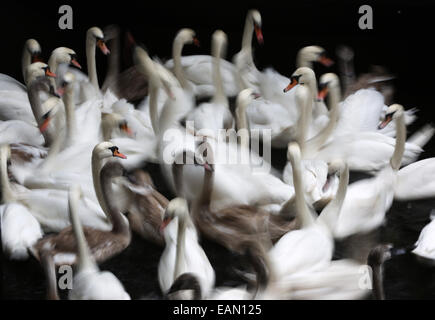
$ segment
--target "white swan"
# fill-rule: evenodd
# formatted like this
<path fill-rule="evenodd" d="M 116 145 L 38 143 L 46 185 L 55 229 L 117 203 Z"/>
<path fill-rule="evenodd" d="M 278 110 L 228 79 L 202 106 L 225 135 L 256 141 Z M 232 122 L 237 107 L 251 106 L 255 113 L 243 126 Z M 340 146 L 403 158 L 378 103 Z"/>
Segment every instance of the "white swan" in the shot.
<path fill-rule="evenodd" d="M 333 227 L 330 222 L 324 219 L 316 219 L 315 214 L 311 212 L 304 199 L 303 180 L 301 168 L 301 152 L 296 142 L 289 146 L 290 158 L 293 168 L 293 178 L 295 186 L 295 197 L 297 214 L 297 218 L 301 226 L 301 230 L 290 231 L 279 240 L 269 252 L 271 262 L 273 266 L 274 278 L 279 282 L 285 277 L 291 278 L 296 276 L 301 273 L 306 273 L 324 269 L 328 266 L 332 258 L 334 244 L 331 229 Z M 340 171 L 340 178 L 339 189 L 335 198 L 322 211 L 321 216 L 324 215 L 337 217 L 341 215 L 342 209 L 341 209 L 346 192 L 349 174 L 347 165 L 343 164 L 340 160 L 334 163 L 335 169 Z"/>
<path fill-rule="evenodd" d="M 0 171 L 2 190 L 2 203 L 0 206 L 1 236 L 2 246 L 5 253 L 12 259 L 23 260 L 28 258 L 28 248 L 32 247 L 43 235 L 40 225 L 30 212 L 28 208 L 16 201 L 15 194 L 9 189 L 9 181 L 7 169 L 7 159 L 11 150 L 5 145 L 0 146 Z"/>
<path fill-rule="evenodd" d="M 26 70 L 29 65 L 39 60 L 39 56 L 41 52 L 41 47 L 37 40 L 33 39 L 28 39 L 24 45 L 22 56 L 22 65 L 21 63 L 22 70 L 23 80 L 26 80 Z M 23 93 L 27 92 L 26 91 L 26 87 L 20 82 L 8 75 L 4 74 L 0 74 L 0 90 L 11 91 L 15 91 Z"/>
<path fill-rule="evenodd" d="M 78 212 L 78 202 L 81 195 L 81 190 L 79 186 L 75 185 L 70 188 L 68 198 L 70 219 L 74 232 L 77 243 L 78 253 L 78 261 L 73 280 L 73 287 L 69 292 L 68 299 L 73 300 L 130 300 L 130 296 L 125 290 L 123 286 L 113 273 L 106 271 L 101 272 L 92 257 L 88 246 L 86 240 L 79 216 Z"/>
<path fill-rule="evenodd" d="M 167 293 L 176 279 L 181 275 L 187 273 L 192 273 L 199 281 L 201 289 L 201 297 L 206 298 L 214 287 L 215 277 L 215 272 L 202 248 L 198 242 L 198 235 L 189 214 L 187 202 L 181 198 L 175 198 L 169 202 L 165 212 L 165 217 L 162 226 L 166 244 L 165 249 L 159 261 L 158 269 L 159 283 L 163 293 Z"/>
<path fill-rule="evenodd" d="M 225 52 L 227 43 L 227 36 L 223 31 L 218 30 L 213 33 L 212 38 L 213 73 L 212 71 L 213 80 L 213 84 L 215 88 L 213 98 L 211 102 L 203 103 L 191 112 L 186 118 L 187 121 L 193 121 L 193 125 L 196 131 L 201 131 L 201 129 L 205 129 L 208 131 L 202 130 L 205 134 L 210 134 L 211 137 L 218 138 L 219 129 L 230 129 L 233 125 L 233 118 L 229 108 L 229 103 L 224 91 L 220 66 L 223 54 Z"/>
<path fill-rule="evenodd" d="M 335 223 L 333 233 L 335 238 L 343 238 L 353 234 L 368 232 L 378 227 L 383 223 L 386 211 L 390 208 L 394 195 L 394 188 L 397 178 L 397 172 L 400 167 L 405 147 L 406 129 L 404 121 L 404 115 L 403 106 L 396 104 L 392 104 L 388 109 L 387 116 L 391 114 L 396 123 L 396 142 L 393 154 L 390 159 L 390 163 L 374 177 L 369 179 L 360 180 L 350 185 L 343 204 L 342 211 Z M 329 219 L 326 215 L 323 219 Z"/>
<path fill-rule="evenodd" d="M 425 226 L 422 230 L 416 243 L 415 242 L 416 247 L 412 252 L 417 255 L 425 258 L 430 259 L 435 261 L 435 212 L 433 209 L 431 215 L 431 222 Z"/>
<path fill-rule="evenodd" d="M 435 197 L 435 158 L 430 158 L 422 160 L 410 164 L 402 168 L 398 171 L 396 183 L 394 187 L 394 199 L 405 201 Z"/>

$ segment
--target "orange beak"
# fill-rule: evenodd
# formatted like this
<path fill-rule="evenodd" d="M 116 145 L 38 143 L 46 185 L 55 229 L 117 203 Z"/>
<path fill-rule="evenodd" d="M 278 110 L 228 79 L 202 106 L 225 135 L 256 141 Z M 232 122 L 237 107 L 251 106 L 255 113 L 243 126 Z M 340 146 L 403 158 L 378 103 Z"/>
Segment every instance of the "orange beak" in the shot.
<path fill-rule="evenodd" d="M 51 71 L 48 67 L 45 72 L 45 75 L 49 77 L 56 77 L 56 74 L 52 72 Z"/>
<path fill-rule="evenodd" d="M 80 69 L 82 69 L 81 65 L 79 64 L 77 60 L 73 59 L 71 60 L 71 64 Z"/>
<path fill-rule="evenodd" d="M 40 132 L 42 133 L 47 130 L 48 127 L 50 123 L 51 117 L 48 116 L 41 125 L 40 128 Z"/>
<path fill-rule="evenodd" d="M 263 44 L 264 42 L 262 31 L 260 27 L 256 25 L 255 24 L 254 29 L 256 34 L 257 40 L 260 44 Z"/>
<path fill-rule="evenodd" d="M 298 84 L 298 81 L 294 78 L 292 78 L 290 84 L 285 88 L 284 88 L 283 92 L 285 93 L 292 89 L 292 88 Z"/>
<path fill-rule="evenodd" d="M 318 62 L 319 62 L 325 66 L 328 67 L 332 66 L 334 63 L 334 61 L 333 60 L 329 58 L 324 55 L 321 55 L 318 60 Z"/>
<path fill-rule="evenodd" d="M 385 128 L 392 120 L 392 116 L 386 116 L 386 117 L 378 126 L 378 128 L 379 130 Z"/>
<path fill-rule="evenodd" d="M 128 136 L 132 137 L 134 136 L 133 132 L 129 126 L 125 124 L 122 124 L 124 125 L 120 125 L 122 126 L 120 127 L 123 132 L 124 130 L 125 134 L 126 132 Z"/>
<path fill-rule="evenodd" d="M 123 154 L 116 150 L 113 152 L 113 156 L 118 157 L 123 159 L 127 159 L 127 157 Z"/>
<path fill-rule="evenodd" d="M 318 99 L 320 100 L 324 100 L 326 96 L 328 93 L 328 87 L 325 86 L 322 90 L 318 92 Z"/>
<path fill-rule="evenodd" d="M 193 40 L 193 44 L 198 47 L 200 47 L 200 43 L 198 39 L 199 38 L 194 37 Z"/>
<path fill-rule="evenodd" d="M 104 41 L 102 40 L 98 40 L 97 43 L 98 46 L 104 55 L 110 54 L 110 50 L 107 47 Z"/>

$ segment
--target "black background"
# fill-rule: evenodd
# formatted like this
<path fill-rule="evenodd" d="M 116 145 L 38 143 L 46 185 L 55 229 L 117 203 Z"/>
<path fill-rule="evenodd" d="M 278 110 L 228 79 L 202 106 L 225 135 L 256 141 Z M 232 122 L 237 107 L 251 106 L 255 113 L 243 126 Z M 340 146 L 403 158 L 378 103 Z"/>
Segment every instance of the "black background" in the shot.
<path fill-rule="evenodd" d="M 254 42 L 256 63 L 260 70 L 266 67 L 272 67 L 282 74 L 289 76 L 294 70 L 297 50 L 304 46 L 316 44 L 324 47 L 333 59 L 337 45 L 344 44 L 351 46 L 355 52 L 355 65 L 357 74 L 368 71 L 371 65 L 383 65 L 397 76 L 395 102 L 403 104 L 405 108 L 418 107 L 420 111 L 418 120 L 412 129 L 433 119 L 432 93 L 434 88 L 431 74 L 435 70 L 434 51 L 432 47 L 435 18 L 435 3 L 431 1 L 281 1 L 172 1 L 123 1 L 39 1 L 1 4 L 0 19 L 2 47 L 0 65 L 0 71 L 21 80 L 21 57 L 24 41 L 29 38 L 36 38 L 41 44 L 44 58 L 48 59 L 52 50 L 59 46 L 66 46 L 75 50 L 82 65 L 86 71 L 85 46 L 85 36 L 88 28 L 95 25 L 102 28 L 110 24 L 118 24 L 124 30 L 130 30 L 138 42 L 143 43 L 151 54 L 163 59 L 170 58 L 173 37 L 180 28 L 189 27 L 195 30 L 201 43 L 201 48 L 186 46 L 184 54 L 209 54 L 211 34 L 219 28 L 226 32 L 229 38 L 227 60 L 239 50 L 247 9 L 256 8 L 261 12 L 263 23 L 264 45 L 260 46 Z M 372 5 L 374 17 L 373 30 L 361 30 L 358 26 L 359 15 L 358 8 L 363 4 Z M 73 9 L 73 30 L 62 30 L 57 26 L 60 15 L 57 10 L 63 4 L 69 4 Z M 104 77 L 107 58 L 98 52 L 97 60 L 100 83 Z M 124 53 L 123 66 L 128 67 L 131 63 L 131 56 Z M 317 76 L 326 71 L 322 66 L 316 66 Z M 434 150 L 431 143 L 427 149 L 432 155 Z M 331 70 L 338 72 L 336 64 Z"/>

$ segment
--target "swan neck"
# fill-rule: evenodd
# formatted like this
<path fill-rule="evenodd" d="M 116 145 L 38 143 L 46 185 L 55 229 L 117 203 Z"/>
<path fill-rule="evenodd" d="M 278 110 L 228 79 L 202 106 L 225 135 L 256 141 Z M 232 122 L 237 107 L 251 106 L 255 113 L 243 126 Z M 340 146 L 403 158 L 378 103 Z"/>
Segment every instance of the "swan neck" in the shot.
<path fill-rule="evenodd" d="M 209 170 L 204 170 L 204 174 L 202 190 L 199 201 L 201 205 L 206 207 L 208 208 L 210 207 L 212 192 L 213 192 L 214 172 Z"/>
<path fill-rule="evenodd" d="M 226 96 L 224 90 L 221 71 L 221 59 L 222 51 L 224 44 L 214 44 L 213 47 L 213 84 L 215 88 L 215 92 L 213 98 L 213 102 L 218 103 L 222 103 L 228 105 L 227 97 Z"/>
<path fill-rule="evenodd" d="M 304 155 L 306 142 L 308 135 L 309 124 L 310 124 L 312 117 L 313 99 L 311 99 L 311 94 L 309 96 L 304 94 L 303 101 L 299 101 L 299 105 L 300 115 L 298 129 L 298 137 L 297 141 L 301 150 L 301 154 Z M 305 90 L 311 91 L 310 88 L 305 86 L 306 85 L 301 85 L 301 88 L 305 88 Z"/>
<path fill-rule="evenodd" d="M 25 82 L 26 85 L 28 82 L 26 77 L 26 73 L 27 67 L 31 64 L 31 60 L 32 58 L 27 46 L 24 46 L 22 57 L 22 71 L 23 79 Z"/>
<path fill-rule="evenodd" d="M 111 177 L 109 176 L 100 175 L 100 185 L 102 190 L 103 200 L 107 209 L 107 213 L 109 217 L 113 227 L 112 229 L 112 233 L 122 234 L 129 235 L 129 227 L 119 209 L 115 203 L 116 196 L 113 191 Z"/>
<path fill-rule="evenodd" d="M 320 217 L 321 221 L 325 222 L 329 230 L 332 232 L 337 224 L 337 223 L 346 194 L 349 181 L 349 169 L 347 163 L 340 171 L 339 186 L 335 198 L 323 209 L 328 211 L 324 213 L 326 214 L 321 213 Z"/>
<path fill-rule="evenodd" d="M 149 111 L 151 122 L 152 127 L 155 135 L 157 136 L 159 133 L 159 120 L 158 107 L 159 85 L 159 81 L 160 80 L 156 79 L 155 75 L 150 75 L 149 79 L 150 79 L 149 105 Z"/>
<path fill-rule="evenodd" d="M 173 45 L 173 53 L 174 71 L 175 75 L 183 89 L 188 89 L 188 84 L 184 74 L 184 72 L 182 68 L 181 57 L 184 44 L 181 40 L 175 38 Z"/>
<path fill-rule="evenodd" d="M 99 90 L 99 86 L 98 81 L 96 66 L 96 43 L 95 39 L 91 36 L 88 36 L 86 40 L 86 54 L 87 64 L 88 76 L 90 83 L 94 86 L 96 90 Z"/>
<path fill-rule="evenodd" d="M 235 112 L 236 114 L 236 121 L 238 132 L 239 137 L 240 135 L 241 142 L 240 144 L 242 148 L 247 148 L 248 151 L 249 149 L 250 138 L 249 129 L 249 123 L 248 123 L 246 111 L 248 103 L 246 101 L 242 101 L 237 107 Z"/>
<path fill-rule="evenodd" d="M 65 114 L 66 118 L 65 117 L 66 123 L 66 145 L 71 145 L 73 140 L 75 139 L 77 130 L 76 129 L 76 119 L 75 115 L 74 94 L 72 85 L 68 85 L 68 86 L 64 95 Z"/>
<path fill-rule="evenodd" d="M 74 191 L 70 191 L 69 196 L 69 200 L 68 204 L 69 206 L 69 211 L 70 221 L 76 238 L 78 251 L 78 268 L 82 270 L 90 268 L 97 269 L 97 267 L 93 259 L 88 245 L 84 233 L 83 228 L 78 215 L 78 208 L 79 194 Z"/>
<path fill-rule="evenodd" d="M 15 197 L 14 193 L 11 187 L 8 175 L 7 166 L 7 161 L 8 157 L 9 147 L 5 145 L 2 145 L 0 151 L 0 166 L 1 182 L 2 202 L 4 203 L 14 201 Z"/>
<path fill-rule="evenodd" d="M 405 148 L 406 136 L 406 127 L 404 119 L 404 112 L 400 112 L 402 113 L 396 118 L 396 140 L 394 152 L 390 160 L 390 162 L 392 169 L 396 171 L 399 170 L 404 152 Z"/>
<path fill-rule="evenodd" d="M 325 128 L 324 128 L 314 137 L 307 141 L 306 146 L 312 152 L 316 152 L 325 144 L 332 134 L 336 127 L 339 115 L 339 108 L 338 106 L 340 94 L 339 92 L 339 88 L 335 87 L 330 89 L 330 95 L 329 99 L 330 107 L 329 117 L 329 121 Z"/>
<path fill-rule="evenodd" d="M 96 195 L 96 196 L 101 207 L 107 218 L 110 220 L 111 217 L 105 202 L 103 194 L 99 176 L 100 176 L 100 172 L 103 164 L 102 165 L 103 160 L 100 160 L 97 152 L 93 152 L 92 157 L 92 170 L 93 182 Z"/>
<path fill-rule="evenodd" d="M 177 236 L 176 251 L 176 255 L 174 273 L 174 280 L 176 280 L 179 275 L 181 275 L 182 270 L 181 267 L 182 260 L 185 255 L 185 240 L 186 226 L 186 222 L 183 218 L 179 216 L 177 219 L 178 221 Z"/>
<path fill-rule="evenodd" d="M 311 226 L 315 221 L 309 210 L 305 200 L 304 193 L 304 188 L 302 174 L 301 163 L 301 159 L 290 158 L 290 159 L 293 170 L 293 179 L 295 191 L 295 198 L 297 213 L 297 219 L 299 219 L 301 227 L 303 228 Z"/>
<path fill-rule="evenodd" d="M 242 40 L 242 46 L 241 50 L 242 50 L 248 53 L 248 55 L 252 60 L 252 41 L 254 30 L 252 15 L 248 14 L 246 18 Z"/>

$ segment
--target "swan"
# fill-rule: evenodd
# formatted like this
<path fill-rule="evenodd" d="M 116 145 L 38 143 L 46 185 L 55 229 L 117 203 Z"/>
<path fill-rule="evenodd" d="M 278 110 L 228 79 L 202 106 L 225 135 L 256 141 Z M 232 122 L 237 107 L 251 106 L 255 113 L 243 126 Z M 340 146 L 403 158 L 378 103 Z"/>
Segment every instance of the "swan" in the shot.
<path fill-rule="evenodd" d="M 149 174 L 137 168 L 132 174 L 130 181 L 123 183 L 124 187 L 128 190 L 131 196 L 128 207 L 127 216 L 131 229 L 145 239 L 163 247 L 165 243 L 163 236 L 159 231 L 163 220 L 165 209 L 168 206 L 169 200 L 157 191 Z"/>
<path fill-rule="evenodd" d="M 398 171 L 396 183 L 394 187 L 394 199 L 402 201 L 410 201 L 418 199 L 430 198 L 435 197 L 435 185 L 433 177 L 435 170 L 435 158 L 428 158 L 410 164 L 402 168 Z"/>
<path fill-rule="evenodd" d="M 85 234 L 77 213 L 77 204 L 81 191 L 79 186 L 76 185 L 71 187 L 69 194 L 69 207 L 71 224 L 73 229 L 78 252 L 77 267 L 74 275 L 72 289 L 67 297 L 71 300 L 130 300 L 130 297 L 119 280 L 111 272 L 105 271 L 101 272 L 95 262 L 90 249 L 86 241 Z"/>
<path fill-rule="evenodd" d="M 295 221 L 287 221 L 278 216 L 271 215 L 252 206 L 240 205 L 229 206 L 224 209 L 216 210 L 211 207 L 211 196 L 213 191 L 214 168 L 212 151 L 210 146 L 207 147 L 207 159 L 202 165 L 204 169 L 202 188 L 200 195 L 193 200 L 192 211 L 192 217 L 195 224 L 203 236 L 224 246 L 233 252 L 246 257 L 251 265 L 254 269 L 257 276 L 256 285 L 257 289 L 262 286 L 267 282 L 268 272 L 267 262 L 265 258 L 265 251 L 270 241 L 275 241 L 289 230 L 294 229 L 296 225 Z M 175 183 L 177 191 L 182 194 L 185 192 L 182 179 L 183 168 L 186 165 L 180 164 L 173 165 Z M 185 155 L 187 163 L 187 158 L 192 156 L 188 151 Z M 196 158 L 193 154 L 193 163 Z"/>
<path fill-rule="evenodd" d="M 349 175 L 348 166 L 340 160 L 336 160 L 332 165 L 340 173 L 339 189 L 336 196 L 322 211 L 320 217 L 316 220 L 315 215 L 308 206 L 304 198 L 302 169 L 301 166 L 301 150 L 297 143 L 293 143 L 289 146 L 290 158 L 293 168 L 293 178 L 295 186 L 295 197 L 297 216 L 301 229 L 289 232 L 282 237 L 271 249 L 269 253 L 272 268 L 273 280 L 266 291 L 273 290 L 276 281 L 284 281 L 284 279 L 291 279 L 301 274 L 322 270 L 329 266 L 332 257 L 334 245 L 332 234 L 332 229 L 333 225 L 326 218 L 320 219 L 323 216 L 330 216 L 339 217 L 342 213 L 343 200 L 346 194 Z"/>
<path fill-rule="evenodd" d="M 60 65 L 58 69 L 59 77 L 62 77 L 64 73 L 69 72 L 73 73 L 77 81 L 74 86 L 75 100 L 77 103 L 81 104 L 89 100 L 99 99 L 101 98 L 101 94 L 98 82 L 98 79 L 96 67 L 96 60 L 95 58 L 97 46 L 104 55 L 108 55 L 110 52 L 105 43 L 104 39 L 104 35 L 101 29 L 97 27 L 92 27 L 87 30 L 86 37 L 86 57 L 88 74 L 86 75 L 78 70 L 73 68 L 70 68 L 66 65 Z"/>
<path fill-rule="evenodd" d="M 186 200 L 181 198 L 176 198 L 170 201 L 165 211 L 165 216 L 162 225 L 162 230 L 166 244 L 165 249 L 159 261 L 158 269 L 159 283 L 163 293 L 167 293 L 176 279 L 187 272 L 196 276 L 199 282 L 201 290 L 201 297 L 207 297 L 213 288 L 215 281 L 215 273 L 205 253 L 198 242 L 198 236 L 194 225 L 190 217 L 188 206 Z"/>
<path fill-rule="evenodd" d="M 68 185 L 74 182 L 81 182 L 87 188 L 85 196 L 80 203 L 80 217 L 84 224 L 91 227 L 102 230 L 107 230 L 111 227 L 106 218 L 110 216 L 104 202 L 99 179 L 99 173 L 106 159 L 112 157 L 126 158 L 126 156 L 119 152 L 117 147 L 109 142 L 102 142 L 94 147 L 92 154 L 92 159 L 88 159 L 88 155 L 83 153 L 79 147 L 78 155 L 71 154 L 74 149 L 68 154 L 66 154 L 63 162 L 66 168 L 71 168 L 71 163 L 75 163 L 82 159 L 87 162 L 91 163 L 93 182 L 86 175 L 92 174 L 84 169 L 78 175 L 73 173 L 62 173 L 62 166 L 58 169 L 60 173 L 54 176 L 53 181 L 43 179 L 43 183 L 35 185 L 36 189 L 29 190 L 21 186 L 15 185 L 18 201 L 30 208 L 32 213 L 41 224 L 44 230 L 58 232 L 68 226 L 67 209 L 67 195 Z M 88 187 L 94 185 L 93 191 Z M 101 208 L 96 204 L 100 203 Z"/>
<path fill-rule="evenodd" d="M 224 92 L 220 63 L 223 53 L 226 49 L 227 41 L 227 36 L 223 31 L 218 30 L 213 33 L 212 38 L 213 74 L 213 83 L 215 90 L 212 101 L 201 104 L 192 112 L 186 117 L 186 121 L 193 121 L 193 125 L 198 134 L 203 129 L 207 129 L 207 132 L 212 133 L 212 137 L 216 138 L 218 137 L 219 129 L 230 129 L 233 125 L 233 118 L 229 108 L 228 100 Z"/>
<path fill-rule="evenodd" d="M 291 89 L 290 82 L 294 87 L 297 83 L 296 78 L 288 78 L 281 75 L 269 67 L 263 72 L 259 73 L 258 77 L 260 98 L 256 100 L 248 110 L 250 117 L 251 127 L 268 128 L 272 129 L 272 146 L 279 148 L 285 148 L 291 140 L 293 131 L 293 126 L 300 112 L 297 107 L 294 90 L 285 95 L 280 88 L 287 87 L 284 93 Z M 326 57 L 325 50 L 317 46 L 308 46 L 299 50 L 296 64 L 297 68 L 305 67 L 312 70 L 312 63 L 316 61 L 325 64 L 329 66 L 332 61 Z M 313 115 L 315 118 L 327 115 L 327 110 L 323 103 L 316 101 L 313 107 Z M 317 87 L 315 83 L 315 76 L 313 72 L 310 86 L 313 91 L 313 99 L 317 99 Z"/>
<path fill-rule="evenodd" d="M 296 135 L 296 139 L 301 150 L 303 179 L 305 191 L 305 197 L 308 203 L 321 208 L 334 197 L 338 186 L 338 178 L 334 175 L 330 175 L 328 171 L 328 164 L 324 161 L 320 159 L 316 159 L 318 149 L 328 140 L 336 126 L 339 110 L 338 111 L 339 88 L 334 81 L 327 81 L 327 87 L 330 92 L 330 112 L 328 122 L 320 132 L 314 137 L 307 139 L 309 122 L 311 117 L 311 106 L 312 97 L 310 93 L 309 87 L 304 85 L 309 81 L 305 81 L 304 77 L 306 73 L 311 74 L 313 70 L 304 68 L 300 68 L 295 73 L 295 77 L 299 77 L 297 81 L 302 84 L 296 88 L 296 100 L 301 110 L 301 114 Z M 283 181 L 290 185 L 293 185 L 293 179 L 292 166 L 290 160 L 291 155 L 289 148 L 292 143 L 289 143 L 287 158 L 288 162 L 283 171 Z"/>
<path fill-rule="evenodd" d="M 7 160 L 10 150 L 4 143 L 0 148 L 0 164 L 1 168 L 0 173 L 2 190 L 1 188 L 2 199 L 0 207 L 1 229 L 1 238 L 3 250 L 11 259 L 18 260 L 24 260 L 28 258 L 28 249 L 36 243 L 43 235 L 40 225 L 34 217 L 27 207 L 16 201 L 15 194 L 10 189 L 7 168 Z"/>
<path fill-rule="evenodd" d="M 36 125 L 35 117 L 32 111 L 34 108 L 31 98 L 36 99 L 37 94 L 39 100 L 39 92 L 41 83 L 43 83 L 46 76 L 54 76 L 54 75 L 45 63 L 37 62 L 30 65 L 26 70 L 27 80 L 29 84 L 26 90 L 21 92 L 9 90 L 0 90 L 0 120 L 20 120 L 28 122 L 30 124 Z M 56 96 L 54 89 L 49 82 L 43 86 L 43 90 L 51 95 Z M 31 89 L 34 85 L 35 87 Z"/>
<path fill-rule="evenodd" d="M 257 79 L 259 71 L 258 71 L 253 60 L 252 47 L 252 42 L 253 34 L 255 33 L 258 44 L 263 44 L 262 23 L 261 13 L 257 10 L 253 9 L 248 11 L 245 21 L 245 25 L 243 33 L 241 49 L 233 58 L 233 63 L 236 67 L 237 71 L 235 76 L 239 83 L 239 87 L 242 89 L 250 88 L 258 92 L 260 92 L 258 88 L 259 84 Z"/>
<path fill-rule="evenodd" d="M 61 64 L 71 65 L 81 69 L 81 65 L 79 63 L 77 59 L 77 55 L 74 50 L 71 49 L 66 47 L 59 47 L 54 50 L 53 51 L 48 61 L 48 65 L 55 74 L 58 70 L 58 66 Z M 53 78 L 50 83 L 56 88 L 57 86 L 56 82 Z"/>
<path fill-rule="evenodd" d="M 383 223 L 385 214 L 390 207 L 392 203 L 394 195 L 394 186 L 397 180 L 397 172 L 400 167 L 405 147 L 406 129 L 404 121 L 404 115 L 403 106 L 396 104 L 392 104 L 387 112 L 387 116 L 391 115 L 396 122 L 396 142 L 393 154 L 390 159 L 390 163 L 386 167 L 379 171 L 375 177 L 368 179 L 360 180 L 350 185 L 343 204 L 342 211 L 336 222 L 333 230 L 334 238 L 342 238 L 357 233 L 362 233 L 370 231 L 378 227 Z"/>
<path fill-rule="evenodd" d="M 107 162 L 101 170 L 99 180 L 100 180 L 102 197 L 105 205 L 104 210 L 110 217 L 112 224 L 111 230 L 101 230 L 91 227 L 84 227 L 84 234 L 89 245 L 91 254 L 97 263 L 103 262 L 120 253 L 130 244 L 131 239 L 131 235 L 128 222 L 118 209 L 118 204 L 113 202 L 114 196 L 111 179 L 123 175 L 123 166 L 117 162 Z M 76 264 L 78 259 L 77 252 L 77 244 L 74 230 L 77 226 L 78 221 L 73 221 L 76 225 L 66 227 L 57 234 L 49 235 L 37 242 L 32 248 L 32 252 L 37 259 L 40 260 L 45 270 L 47 281 L 51 281 L 53 275 L 50 275 L 55 266 Z M 69 211 L 78 212 L 73 214 L 83 216 L 81 212 L 82 208 L 78 200 L 84 196 L 79 192 L 74 192 L 69 194 Z M 49 296 L 57 296 L 57 292 L 49 292 Z M 54 286 L 49 282 L 47 287 L 51 290 Z"/>
<path fill-rule="evenodd" d="M 37 40 L 33 39 L 27 39 L 24 45 L 22 56 L 22 70 L 23 80 L 27 81 L 26 80 L 26 70 L 29 65 L 35 62 L 39 62 L 39 56 L 41 52 L 41 47 Z M 11 91 L 15 91 L 23 93 L 27 92 L 26 91 L 26 87 L 21 83 L 8 75 L 4 74 L 0 74 L 0 90 Z"/>
<path fill-rule="evenodd" d="M 425 258 L 431 260 L 432 264 L 435 264 L 435 224 L 435 212 L 433 209 L 430 216 L 431 222 L 424 227 L 420 233 L 419 237 L 415 244 L 415 248 L 411 252 L 417 255 L 417 256 Z"/>

